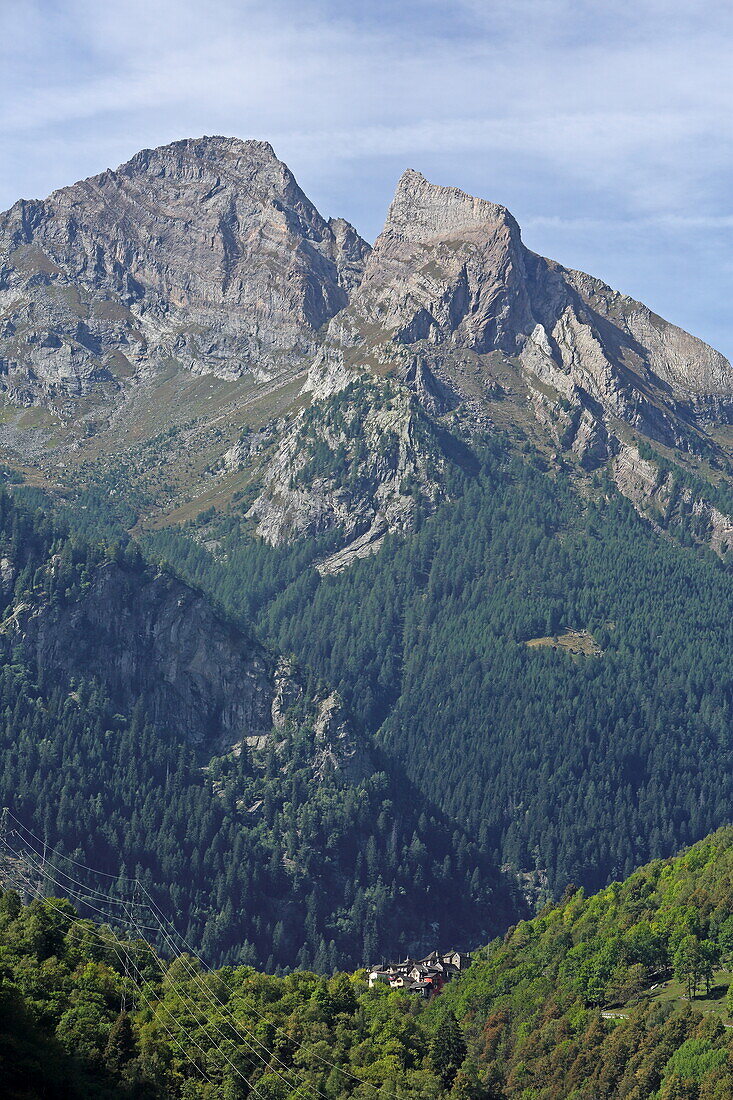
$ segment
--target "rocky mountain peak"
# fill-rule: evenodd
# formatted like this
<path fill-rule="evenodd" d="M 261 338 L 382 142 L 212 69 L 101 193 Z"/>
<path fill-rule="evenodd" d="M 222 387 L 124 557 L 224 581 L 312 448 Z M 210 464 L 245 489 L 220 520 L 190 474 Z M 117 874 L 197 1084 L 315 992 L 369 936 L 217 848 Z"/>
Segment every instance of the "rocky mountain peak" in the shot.
<path fill-rule="evenodd" d="M 271 144 L 258 140 L 219 136 L 203 136 L 199 138 L 183 139 L 157 148 L 141 150 L 115 171 L 109 171 L 84 182 L 119 185 L 122 176 L 131 179 L 145 177 L 167 181 L 164 188 L 173 189 L 179 183 L 189 188 L 200 182 L 211 182 L 218 193 L 233 187 L 253 193 L 266 203 L 285 200 L 297 208 L 305 220 L 322 232 L 326 227 L 326 222 L 301 190 L 289 168 L 277 157 Z"/>
<path fill-rule="evenodd" d="M 46 405 L 65 425 L 86 421 L 70 445 L 82 450 L 101 422 L 112 446 L 168 421 L 159 393 L 192 394 L 177 411 L 180 425 L 201 418 L 196 434 L 210 450 L 214 469 L 237 470 L 255 454 L 239 430 L 250 414 L 266 421 L 261 439 L 280 437 L 249 514 L 270 541 L 339 529 L 360 554 L 377 546 L 385 532 L 409 527 L 413 496 L 426 508 L 442 498 L 441 472 L 452 460 L 428 421 L 449 415 L 460 425 L 526 420 L 530 408 L 542 436 L 575 455 L 588 470 L 613 459 L 630 428 L 666 446 L 701 452 L 709 424 L 733 423 L 733 368 L 722 355 L 604 283 L 531 252 L 507 207 L 428 180 L 412 168 L 402 175 L 373 250 L 343 218 L 324 219 L 268 142 L 204 135 L 141 151 L 120 167 L 58 191 L 44 201 L 22 202 L 0 217 L 0 388 L 14 405 Z M 208 374 L 235 383 L 221 417 L 210 419 L 203 403 L 213 397 L 185 374 Z M 0 426 L 0 436 L 24 451 L 28 434 Z M 315 408 L 310 437 L 303 437 L 301 414 L 307 404 Z M 360 470 L 360 479 L 340 478 L 343 455 Z M 357 383 L 342 409 L 330 400 Z M 396 394 L 369 384 L 392 377 Z M 391 433 L 395 443 L 387 462 L 383 437 Z M 311 485 L 316 455 L 325 471 Z M 351 455 L 353 438 L 369 444 Z M 228 424 L 227 446 L 214 453 Z"/>
<path fill-rule="evenodd" d="M 395 342 L 412 345 L 424 340 L 433 345 L 447 341 L 453 346 L 484 352 L 498 347 L 509 353 L 517 352 L 520 334 L 533 328 L 522 245 L 518 224 L 504 207 L 454 188 L 432 184 L 417 171 L 409 170 L 401 176 L 383 229 L 365 266 L 364 278 L 351 301 L 350 316 L 342 320 L 358 332 L 370 331 L 376 324 Z"/>
<path fill-rule="evenodd" d="M 471 195 L 457 188 L 432 184 L 419 172 L 408 168 L 398 182 L 395 194 L 388 211 L 384 234 L 399 236 L 403 240 L 425 242 L 444 237 L 458 237 L 496 231 L 497 225 L 508 225 L 518 233 L 518 226 L 505 207 Z"/>
<path fill-rule="evenodd" d="M 249 161 L 260 160 L 280 163 L 270 142 L 255 139 L 242 139 L 237 137 L 220 135 L 202 135 L 201 137 L 180 139 L 162 146 L 140 150 L 127 162 L 120 167 L 119 172 L 141 170 L 145 171 L 152 160 L 194 157 L 212 160 L 218 163 L 227 157 L 237 160 L 245 159 Z"/>
<path fill-rule="evenodd" d="M 123 165 L 53 193 L 45 202 L 19 203 L 0 218 L 0 313 L 4 321 L 0 342 L 0 384 L 19 404 L 44 403 L 55 397 L 81 396 L 106 383 L 107 389 L 162 366 L 233 378 L 249 374 L 261 380 L 285 371 L 315 349 L 315 332 L 346 304 L 349 290 L 359 282 L 369 247 L 348 223 L 325 221 L 267 142 L 203 136 L 140 152 Z"/>

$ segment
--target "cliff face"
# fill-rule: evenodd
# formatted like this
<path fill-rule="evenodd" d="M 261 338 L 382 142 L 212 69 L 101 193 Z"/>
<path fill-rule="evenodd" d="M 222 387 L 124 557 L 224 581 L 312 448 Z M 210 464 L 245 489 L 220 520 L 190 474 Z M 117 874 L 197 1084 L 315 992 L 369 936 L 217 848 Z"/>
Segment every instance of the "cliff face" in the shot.
<path fill-rule="evenodd" d="M 109 563 L 96 569 L 90 587 L 78 601 L 56 607 L 42 604 L 18 609 L 12 624 L 33 652 L 40 667 L 71 677 L 95 677 L 107 687 L 120 707 L 129 711 L 140 700 L 155 723 L 185 731 L 192 741 L 222 747 L 234 745 L 251 732 L 266 734 L 272 725 L 270 711 L 273 695 L 271 668 L 261 647 L 216 617 L 205 598 L 165 573 L 150 576 Z"/>
<path fill-rule="evenodd" d="M 349 290 L 359 281 L 368 246 L 346 222 L 324 220 L 267 143 L 224 138 L 201 138 L 141 152 L 120 167 L 56 192 L 43 202 L 21 201 L 0 218 L 0 379 L 14 400 L 28 403 L 65 395 L 79 396 L 100 385 L 112 391 L 136 372 L 173 361 L 189 370 L 236 378 L 248 372 L 263 378 L 313 351 L 315 331 L 345 305 Z"/>
<path fill-rule="evenodd" d="M 377 549 L 387 532 L 410 530 L 418 506 L 430 508 L 446 496 L 445 484 L 447 469 L 471 462 L 463 447 L 435 424 L 409 389 L 400 385 L 372 382 L 352 385 L 330 398 L 317 399 L 287 430 L 265 466 L 262 490 L 247 514 L 256 521 L 258 533 L 274 546 L 299 536 L 315 536 L 339 529 L 345 545 L 320 565 L 321 572 L 334 572 Z"/>
<path fill-rule="evenodd" d="M 397 342 L 410 345 L 422 340 L 435 345 L 443 342 L 481 352 L 499 348 L 511 354 L 516 351 L 521 332 L 531 326 L 531 307 L 525 258 L 517 224 L 505 208 L 453 189 L 433 186 L 418 173 L 410 170 L 401 177 L 382 232 L 367 263 L 363 281 L 352 297 L 351 319 L 357 332 L 361 326 L 377 325 Z"/>
<path fill-rule="evenodd" d="M 306 725 L 314 731 L 313 773 L 317 778 L 330 769 L 358 782 L 375 770 L 368 746 L 353 730 L 336 695 L 308 697 L 294 665 L 276 658 L 245 633 L 218 617 L 205 597 L 168 574 L 128 568 L 111 561 L 96 568 L 82 595 L 57 605 L 44 600 L 22 602 L 7 619 L 2 630 L 16 636 L 46 674 L 67 680 L 92 678 L 103 684 L 117 707 L 128 714 L 140 703 L 147 717 L 162 729 L 175 730 L 210 755 L 237 749 L 244 741 L 255 752 L 279 745 L 289 727 Z"/>
<path fill-rule="evenodd" d="M 221 474 L 249 481 L 250 513 L 260 535 L 273 543 L 339 530 L 343 544 L 322 568 L 336 569 L 379 546 L 385 532 L 408 530 L 418 508 L 431 509 L 447 495 L 448 475 L 477 435 L 497 427 L 567 455 L 588 471 L 613 461 L 635 435 L 695 457 L 716 451 L 723 464 L 733 456 L 711 431 L 733 420 L 733 368 L 721 354 L 600 281 L 534 254 L 523 244 L 518 224 L 505 208 L 453 188 L 434 185 L 416 171 L 404 172 L 373 250 L 342 220 L 324 220 L 267 143 L 218 137 L 188 140 L 138 154 L 122 167 L 56 192 L 43 202 L 20 202 L 0 218 L 0 385 L 7 414 L 0 424 L 0 440 L 49 475 L 63 462 L 113 464 L 119 454 L 135 454 L 136 478 L 157 496 L 161 512 L 208 490 Z M 16 408 L 33 403 L 51 409 L 58 420 L 31 433 Z M 254 426 L 257 443 L 239 442 Z"/>
<path fill-rule="evenodd" d="M 707 500 L 702 493 L 680 483 L 673 472 L 642 456 L 636 446 L 622 446 L 610 465 L 612 476 L 618 488 L 633 504 L 639 514 L 661 529 L 683 528 L 696 543 L 710 547 L 721 558 L 728 559 L 733 548 L 733 519 Z"/>

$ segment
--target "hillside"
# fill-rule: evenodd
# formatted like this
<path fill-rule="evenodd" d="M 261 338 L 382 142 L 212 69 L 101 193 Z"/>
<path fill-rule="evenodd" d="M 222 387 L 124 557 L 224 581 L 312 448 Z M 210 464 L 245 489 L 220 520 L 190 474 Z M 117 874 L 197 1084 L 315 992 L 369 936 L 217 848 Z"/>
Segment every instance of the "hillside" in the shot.
<path fill-rule="evenodd" d="M 453 482 L 455 500 L 443 502 L 410 538 L 391 537 L 379 553 L 335 575 L 323 575 L 307 561 L 318 553 L 317 543 L 269 549 L 251 537 L 244 522 L 210 516 L 180 532 L 162 532 L 144 542 L 149 552 L 166 558 L 197 584 L 212 592 L 232 614 L 253 618 L 261 631 L 337 688 L 355 714 L 423 790 L 429 788 L 442 809 L 461 823 L 489 857 L 522 871 L 532 896 L 559 897 L 569 881 L 595 890 L 650 858 L 667 855 L 730 820 L 730 667 L 733 590 L 727 566 L 650 528 L 606 479 L 591 494 L 582 494 L 569 473 L 550 475 L 536 452 L 515 458 L 504 441 L 489 437 L 477 473 Z M 526 643 L 583 630 L 592 643 L 589 656 Z"/>
<path fill-rule="evenodd" d="M 497 1085 L 499 1096 L 541 1099 L 553 1097 L 651 1097 L 699 1100 L 729 1096 L 733 1085 L 732 998 L 728 995 L 733 944 L 733 830 L 727 827 L 672 860 L 657 861 L 592 897 L 570 888 L 562 905 L 547 908 L 535 919 L 521 923 L 487 951 L 455 988 L 451 986 L 435 1005 L 439 1017 L 452 1011 L 464 1022 L 472 1054 Z"/>
<path fill-rule="evenodd" d="M 339 965 L 356 965 L 383 951 L 429 949 L 439 928 L 466 946 L 502 928 L 517 910 L 512 885 L 457 824 L 445 816 L 353 722 L 338 695 L 308 684 L 299 669 L 220 614 L 205 596 L 168 573 L 146 565 L 135 547 L 103 549 L 77 538 L 42 511 L 1 494 L 0 535 L 3 586 L 0 637 L 0 801 L 46 843 L 116 879 L 134 873 L 150 887 L 164 912 L 175 915 L 187 937 L 211 963 L 248 962 L 272 969 L 301 965 L 328 971 Z"/>
<path fill-rule="evenodd" d="M 258 1097 L 279 1100 L 316 1095 L 333 1098 L 379 1096 L 488 1100 L 727 1100 L 733 1085 L 733 1034 L 721 976 L 733 950 L 733 830 L 726 828 L 672 860 L 655 862 L 593 897 L 570 889 L 562 903 L 515 927 L 480 953 L 472 967 L 431 1002 L 381 985 L 369 989 L 364 971 L 325 978 L 301 971 L 280 979 L 242 967 L 206 974 L 190 956 L 162 959 L 144 942 L 78 919 L 69 903 L 35 900 L 25 909 L 12 891 L 0 899 L 0 998 L 0 1064 L 12 1100 L 27 1100 L 46 1093 L 67 1097 Z M 660 1000 L 658 991 L 675 985 L 678 993 Z M 707 984 L 717 999 L 704 996 Z"/>

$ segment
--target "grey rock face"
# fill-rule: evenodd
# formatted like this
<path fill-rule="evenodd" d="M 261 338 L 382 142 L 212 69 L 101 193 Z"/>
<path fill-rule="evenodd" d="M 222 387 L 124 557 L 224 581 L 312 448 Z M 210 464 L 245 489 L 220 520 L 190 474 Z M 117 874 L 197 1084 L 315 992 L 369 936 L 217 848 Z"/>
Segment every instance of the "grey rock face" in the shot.
<path fill-rule="evenodd" d="M 370 382 L 349 387 L 335 396 L 318 399 L 288 428 L 264 472 L 264 486 L 247 514 L 256 521 L 259 534 L 275 546 L 299 536 L 313 536 L 339 529 L 346 545 L 319 566 L 323 572 L 337 572 L 355 559 L 375 552 L 388 532 L 410 530 L 418 504 L 431 507 L 444 498 L 445 468 L 462 460 L 459 446 L 452 453 L 445 432 L 441 432 L 427 415 L 408 386 Z M 434 401 L 435 382 L 429 387 L 426 372 L 417 366 L 411 380 Z"/>
<path fill-rule="evenodd" d="M 693 521 L 685 525 L 695 542 L 707 546 L 720 556 L 727 559 L 733 547 L 733 518 L 693 492 L 690 488 L 677 485 L 671 473 L 662 470 L 653 462 L 643 458 L 636 447 L 628 445 L 621 447 L 610 465 L 611 473 L 619 489 L 633 504 L 639 514 L 651 521 L 656 528 L 661 522 L 673 527 L 683 516 Z"/>
<path fill-rule="evenodd" d="M 316 778 L 323 778 L 330 773 L 340 773 L 352 783 L 359 783 L 375 771 L 375 764 L 372 750 L 366 739 L 355 736 L 354 731 L 344 712 L 343 704 L 335 692 L 318 701 L 314 724 L 314 747 L 313 768 Z"/>
<path fill-rule="evenodd" d="M 35 654 L 40 667 L 72 677 L 96 678 L 106 686 L 118 706 L 130 710 L 141 700 L 149 716 L 166 727 L 174 726 L 193 742 L 221 749 L 234 745 L 252 732 L 267 733 L 272 725 L 270 709 L 274 692 L 271 670 L 263 648 L 234 628 L 218 619 L 204 597 L 163 572 L 142 581 L 140 574 L 110 563 L 96 570 L 89 591 L 73 605 L 55 608 L 45 604 L 18 609 L 11 625 Z"/>
<path fill-rule="evenodd" d="M 359 280 L 368 247 L 347 222 L 324 220 L 267 143 L 216 137 L 181 141 L 159 149 L 142 151 L 121 167 L 56 192 L 44 201 L 20 201 L 0 218 L 0 383 L 21 404 L 60 394 L 80 395 L 103 383 L 113 390 L 134 372 L 154 364 L 174 362 L 194 371 L 235 378 L 249 371 L 261 378 L 314 351 L 314 333 L 346 304 L 348 293 Z"/>
<path fill-rule="evenodd" d="M 202 747 L 209 755 L 227 752 L 245 742 L 257 748 L 276 742 L 288 721 L 314 729 L 313 772 L 318 779 L 330 769 L 358 782 L 373 771 L 369 749 L 354 732 L 337 696 L 309 700 L 292 661 L 278 660 L 240 630 L 220 619 L 204 596 L 166 573 L 146 574 L 110 563 L 96 568 L 86 593 L 70 605 L 52 606 L 45 602 L 19 605 L 1 628 L 14 634 L 30 650 L 46 673 L 88 680 L 94 678 L 104 685 L 116 705 L 128 714 L 140 702 L 147 717 Z"/>
<path fill-rule="evenodd" d="M 442 497 L 442 465 L 430 462 L 431 432 L 416 432 L 413 396 L 430 423 L 463 406 L 479 417 L 485 414 L 492 384 L 476 399 L 475 374 L 485 373 L 487 384 L 496 357 L 519 368 L 536 415 L 562 448 L 574 453 L 588 470 L 608 461 L 620 448 L 617 426 L 624 422 L 653 439 L 672 446 L 693 448 L 695 423 L 733 408 L 733 369 L 719 353 L 594 278 L 564 268 L 529 251 L 522 243 L 519 227 L 505 208 L 453 189 L 434 185 L 412 170 L 401 177 L 384 228 L 365 264 L 363 278 L 351 293 L 349 304 L 331 320 L 325 343 L 311 365 L 304 391 L 311 398 L 315 433 L 331 454 L 341 454 L 345 469 L 340 481 L 309 464 L 309 445 L 299 420 L 283 429 L 282 441 L 263 475 L 264 486 L 251 511 L 261 535 L 274 543 L 339 527 L 346 545 L 320 567 L 331 572 L 378 548 L 386 532 L 410 528 L 416 498 L 428 509 Z M 377 459 L 380 439 L 390 430 L 390 408 L 378 386 L 371 387 L 371 410 L 355 428 L 353 415 L 338 424 L 330 420 L 328 401 L 356 382 L 389 371 L 402 389 L 400 439 L 393 465 Z M 471 390 L 466 389 L 465 356 L 474 362 Z M 408 498 L 400 487 L 409 482 L 417 492 Z M 350 440 L 358 436 L 362 444 L 358 459 Z"/>
<path fill-rule="evenodd" d="M 665 445 L 695 452 L 709 423 L 733 422 L 733 368 L 721 354 L 600 281 L 534 254 L 522 242 L 519 226 L 506 208 L 405 171 L 400 180 L 382 232 L 371 250 L 346 221 L 323 219 L 267 143 L 217 137 L 183 141 L 138 154 L 122 167 L 56 192 L 44 202 L 20 202 L 0 218 L 0 390 L 17 405 L 63 403 L 61 418 L 80 415 L 93 436 L 96 413 L 81 401 L 90 393 L 107 397 L 111 410 L 100 417 L 110 447 L 138 416 L 151 438 L 161 429 L 159 404 L 182 386 L 180 370 L 235 380 L 227 413 L 238 431 L 237 417 L 260 381 L 256 432 L 237 441 L 233 429 L 208 468 L 228 474 L 247 468 L 258 491 L 250 513 L 261 535 L 273 543 L 339 529 L 345 543 L 321 568 L 336 569 L 378 548 L 386 532 L 408 530 L 418 506 L 429 509 L 440 502 L 456 436 L 490 428 L 508 377 L 515 418 L 533 414 L 546 435 L 590 470 L 618 455 L 631 429 Z M 334 421 L 330 401 L 354 384 L 368 386 L 368 405 L 347 404 Z M 218 439 L 218 422 L 199 398 L 191 397 L 198 428 Z M 31 434 L 14 423 L 3 438 L 34 461 Z M 78 431 L 61 444 L 83 453 L 87 437 Z M 313 412 L 310 437 L 303 436 L 304 406 Z M 156 379 L 173 377 L 164 399 Z M 301 374 L 308 377 L 292 407 Z"/>
<path fill-rule="evenodd" d="M 504 208 L 453 189 L 432 185 L 418 173 L 410 170 L 401 177 L 384 228 L 365 267 L 364 279 L 353 295 L 348 318 L 358 332 L 371 325 L 379 326 L 397 342 L 410 345 L 422 340 L 485 351 L 498 347 L 510 354 L 518 350 L 518 339 L 532 321 L 525 256 L 516 222 Z"/>
<path fill-rule="evenodd" d="M 554 372 L 559 390 L 585 392 L 611 413 L 630 420 L 654 416 L 643 409 L 646 402 L 674 411 L 673 403 L 692 402 L 701 409 L 709 398 L 733 399 L 733 367 L 713 348 L 652 314 L 647 308 L 588 275 L 568 270 L 527 250 L 521 241 L 519 226 L 504 208 L 467 195 L 455 189 L 432 185 L 416 172 L 406 172 L 401 179 L 384 228 L 366 265 L 364 279 L 353 295 L 350 313 L 363 317 L 389 331 L 394 340 L 409 344 L 419 340 L 468 348 L 478 353 L 496 350 L 525 357 L 529 369 L 542 369 L 538 362 L 544 358 L 547 377 Z"/>
<path fill-rule="evenodd" d="M 383 230 L 366 262 L 363 280 L 351 295 L 349 306 L 332 320 L 329 330 L 328 372 L 316 376 L 310 387 L 322 395 L 329 381 L 335 391 L 359 356 L 402 364 L 406 349 L 427 367 L 437 362 L 460 394 L 457 366 L 464 351 L 477 356 L 496 354 L 519 361 L 530 389 L 544 407 L 541 420 L 548 416 L 547 387 L 573 409 L 574 421 L 583 428 L 572 446 L 589 464 L 605 460 L 610 452 L 606 444 L 614 420 L 623 421 L 654 439 L 675 447 L 692 447 L 691 428 L 710 419 L 729 420 L 733 412 L 733 368 L 718 352 L 591 276 L 568 270 L 531 252 L 523 245 L 518 225 L 506 209 L 451 188 L 431 184 L 411 170 L 402 175 Z M 342 375 L 336 367 L 337 347 L 341 349 Z M 563 415 L 558 414 L 558 432 L 564 432 Z"/>

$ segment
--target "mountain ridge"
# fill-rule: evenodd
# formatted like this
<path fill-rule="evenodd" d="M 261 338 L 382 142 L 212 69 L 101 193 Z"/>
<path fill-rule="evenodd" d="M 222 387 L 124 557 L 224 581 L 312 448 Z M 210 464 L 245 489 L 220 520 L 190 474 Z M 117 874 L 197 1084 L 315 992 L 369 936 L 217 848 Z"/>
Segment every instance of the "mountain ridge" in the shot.
<path fill-rule="evenodd" d="M 511 866 L 531 897 L 556 895 L 570 877 L 597 886 L 648 854 L 662 853 L 724 820 L 729 695 L 724 652 L 733 508 L 733 452 L 728 427 L 730 365 L 714 351 L 599 281 L 531 253 L 507 209 L 406 172 L 373 250 L 340 223 L 320 217 L 268 145 L 219 138 L 180 143 L 131 158 L 132 206 L 109 173 L 115 216 L 142 208 L 148 188 L 152 208 L 128 240 L 127 224 L 94 227 L 100 184 L 68 190 L 92 236 L 78 245 L 84 279 L 35 265 L 9 309 L 39 320 L 30 351 L 41 349 L 47 375 L 27 379 L 32 395 L 0 403 L 0 437 L 19 498 L 39 487 L 86 537 L 126 546 L 138 538 L 154 562 L 163 558 L 287 658 L 294 653 L 328 698 L 337 689 L 375 744 L 398 762 L 411 801 L 404 828 L 423 797 L 459 826 L 452 861 L 471 839 L 488 867 Z M 92 379 L 84 393 L 42 395 L 68 344 L 90 302 L 114 300 L 104 279 L 140 282 L 117 320 L 95 330 L 103 343 L 139 331 L 139 363 L 123 378 Z M 131 262 L 117 272 L 102 264 L 102 288 L 83 282 L 94 265 L 92 242 L 130 247 Z M 62 623 L 45 606 L 40 616 L 53 637 L 54 675 L 75 676 Z M 588 637 L 591 659 L 528 644 L 568 633 Z M 250 371 L 231 349 L 264 336 L 263 307 L 272 339 Z M 328 747 L 319 756 L 303 727 L 296 757 L 315 775 L 328 766 Z M 43 232 L 70 248 L 69 222 L 53 217 Z M 176 326 L 182 327 L 180 357 L 160 358 Z M 133 601 L 137 592 L 112 585 L 115 608 Z M 694 590 L 707 622 L 696 623 L 685 601 Z M 239 228 L 223 231 L 220 221 L 233 202 Z M 107 628 L 80 605 L 73 622 Z M 310 276 L 324 290 L 311 313 Z M 413 899 L 425 878 L 405 873 Z M 613 790 L 625 808 L 619 821 L 611 811 Z M 6 381 L 34 368 L 17 360 Z M 125 642 L 150 663 L 133 632 Z M 155 675 L 176 677 L 163 659 Z M 194 298 L 210 284 L 216 300 Z M 694 792 L 694 805 L 681 796 L 681 783 Z M 34 638 L 32 615 L 19 632 Z M 193 301 L 203 323 L 189 325 Z M 2 278 L 15 278 L 12 254 Z M 151 586 L 136 578 L 141 601 Z M 227 761 L 223 792 L 233 790 Z M 293 324 L 304 340 L 288 343 Z M 195 343 L 205 358 L 186 358 Z"/>
<path fill-rule="evenodd" d="M 0 445 L 46 480 L 65 467 L 72 482 L 123 462 L 136 485 L 152 491 L 161 518 L 209 497 L 229 508 L 232 493 L 244 491 L 258 502 L 250 517 L 269 516 L 265 529 L 287 539 L 308 526 L 292 521 L 298 510 L 318 516 L 321 531 L 343 527 L 342 487 L 336 482 L 292 501 L 287 470 L 282 484 L 267 471 L 275 449 L 296 450 L 304 409 L 311 407 L 314 431 L 328 447 L 328 402 L 354 382 L 367 387 L 378 419 L 384 377 L 403 402 L 416 398 L 428 420 L 465 447 L 481 432 L 508 429 L 516 447 L 523 433 L 555 463 L 576 462 L 581 476 L 608 465 L 645 439 L 672 452 L 713 481 L 707 462 L 733 468 L 733 449 L 725 431 L 733 416 L 733 369 L 721 354 L 600 280 L 534 254 L 522 241 L 520 228 L 506 207 L 430 182 L 412 168 L 403 173 L 373 249 L 344 220 L 322 218 L 267 142 L 207 136 L 140 152 L 120 167 L 55 192 L 45 202 L 21 203 L 0 217 Z M 381 485 L 376 437 L 363 464 L 365 496 L 350 494 L 357 524 L 347 522 L 338 568 L 379 547 L 384 532 L 410 528 L 413 506 L 397 484 Z M 441 496 L 420 475 L 416 500 L 430 509 Z M 259 431 L 257 451 L 241 441 L 254 430 Z M 430 461 L 429 449 L 412 462 L 413 472 Z"/>

